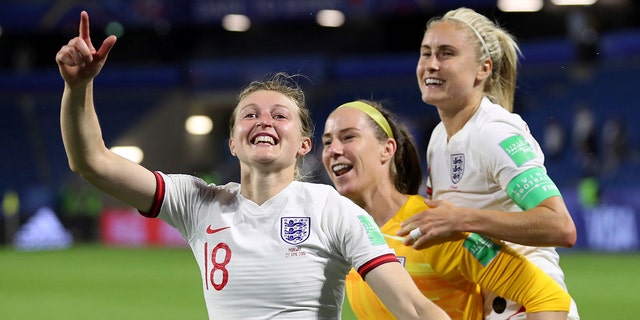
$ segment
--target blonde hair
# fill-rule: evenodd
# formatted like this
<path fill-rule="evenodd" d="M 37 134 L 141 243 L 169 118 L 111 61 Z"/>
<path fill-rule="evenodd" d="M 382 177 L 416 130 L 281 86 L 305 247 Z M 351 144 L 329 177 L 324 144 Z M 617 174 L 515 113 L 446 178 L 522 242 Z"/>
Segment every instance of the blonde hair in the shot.
<path fill-rule="evenodd" d="M 427 25 L 427 32 L 433 24 L 446 21 L 450 21 L 471 31 L 471 41 L 476 49 L 476 53 L 479 62 L 489 57 L 493 63 L 493 69 L 491 75 L 485 85 L 484 92 L 487 97 L 495 103 L 500 105 L 508 111 L 513 111 L 514 98 L 517 78 L 518 59 L 521 54 L 520 49 L 514 37 L 504 29 L 483 15 L 476 12 L 474 10 L 462 7 L 448 12 L 443 16 L 431 19 Z"/>

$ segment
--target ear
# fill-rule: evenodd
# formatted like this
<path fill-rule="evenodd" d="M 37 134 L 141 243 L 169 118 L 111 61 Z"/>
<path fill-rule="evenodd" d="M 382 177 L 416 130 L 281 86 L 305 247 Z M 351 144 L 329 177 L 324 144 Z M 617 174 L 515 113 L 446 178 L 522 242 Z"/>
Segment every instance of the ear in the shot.
<path fill-rule="evenodd" d="M 483 81 L 489 78 L 491 75 L 493 67 L 493 63 L 491 59 L 492 58 L 487 58 L 482 62 L 481 62 L 479 70 L 477 76 L 477 80 L 479 81 Z"/>
<path fill-rule="evenodd" d="M 381 154 L 381 162 L 383 163 L 392 159 L 397 149 L 397 144 L 396 140 L 392 138 L 388 138 L 386 142 L 384 142 Z"/>
<path fill-rule="evenodd" d="M 310 152 L 312 148 L 311 138 L 307 137 L 303 137 L 303 139 L 300 147 L 298 151 L 298 156 L 303 156 Z"/>
<path fill-rule="evenodd" d="M 234 157 L 236 156 L 235 149 L 235 145 L 232 138 L 229 138 L 228 141 L 228 145 L 231 153 Z"/>

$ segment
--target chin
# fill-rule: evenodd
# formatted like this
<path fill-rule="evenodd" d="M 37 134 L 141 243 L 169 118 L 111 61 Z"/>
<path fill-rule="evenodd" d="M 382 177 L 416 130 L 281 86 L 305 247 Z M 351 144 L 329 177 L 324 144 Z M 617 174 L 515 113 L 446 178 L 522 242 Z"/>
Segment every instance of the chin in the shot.
<path fill-rule="evenodd" d="M 425 103 L 429 104 L 433 104 L 436 100 L 431 95 L 427 93 L 423 93 L 421 96 L 421 100 Z"/>
<path fill-rule="evenodd" d="M 344 185 L 338 185 L 334 183 L 334 185 L 336 189 L 341 195 L 346 196 L 350 193 L 350 191 L 348 187 Z"/>

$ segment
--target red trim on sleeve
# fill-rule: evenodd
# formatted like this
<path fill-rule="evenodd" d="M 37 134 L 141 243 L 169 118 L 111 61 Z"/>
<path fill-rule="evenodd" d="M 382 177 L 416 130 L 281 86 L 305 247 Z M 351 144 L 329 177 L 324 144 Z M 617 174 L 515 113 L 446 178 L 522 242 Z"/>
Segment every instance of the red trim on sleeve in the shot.
<path fill-rule="evenodd" d="M 370 271 L 383 264 L 391 262 L 399 262 L 396 255 L 391 253 L 392 254 L 386 254 L 375 258 L 362 265 L 358 270 L 358 272 L 361 276 L 364 280 L 366 278 L 365 277 Z"/>
<path fill-rule="evenodd" d="M 156 189 L 151 207 L 149 212 L 145 212 L 139 211 L 142 216 L 149 218 L 156 218 L 159 214 L 160 208 L 165 195 L 165 183 L 161 175 L 157 172 L 153 172 L 156 179 Z"/>

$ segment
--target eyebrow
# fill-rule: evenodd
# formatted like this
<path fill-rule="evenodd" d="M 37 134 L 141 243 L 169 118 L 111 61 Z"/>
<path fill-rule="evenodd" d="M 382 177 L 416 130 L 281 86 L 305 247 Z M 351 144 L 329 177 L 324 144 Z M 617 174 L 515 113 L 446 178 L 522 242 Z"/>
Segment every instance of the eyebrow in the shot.
<path fill-rule="evenodd" d="M 280 104 L 274 104 L 269 106 L 274 108 L 277 109 L 283 108 L 288 110 L 292 110 L 293 109 L 288 106 Z M 253 108 L 258 107 L 258 104 L 254 103 L 250 103 L 240 107 L 239 108 L 240 111 L 250 107 Z"/>
<path fill-rule="evenodd" d="M 337 133 L 341 134 L 345 132 L 353 130 L 360 131 L 362 131 L 359 128 L 355 127 L 349 127 L 342 129 Z M 323 133 L 322 138 L 323 138 L 327 137 L 331 135 L 330 133 Z"/>
<path fill-rule="evenodd" d="M 454 46 L 449 44 L 441 44 L 443 45 L 439 45 L 435 48 L 442 49 L 452 49 L 456 50 L 458 48 Z M 427 49 L 432 49 L 431 46 L 424 44 L 420 46 L 422 47 L 420 48 Z"/>

